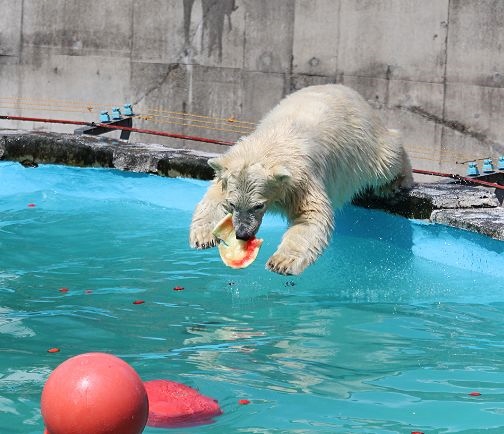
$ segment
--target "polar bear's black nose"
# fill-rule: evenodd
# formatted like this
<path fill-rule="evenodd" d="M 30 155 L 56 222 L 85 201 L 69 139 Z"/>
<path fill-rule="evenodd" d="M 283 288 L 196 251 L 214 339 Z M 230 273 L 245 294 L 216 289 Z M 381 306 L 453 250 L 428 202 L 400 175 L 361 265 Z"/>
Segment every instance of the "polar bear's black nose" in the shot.
<path fill-rule="evenodd" d="M 236 231 L 236 238 L 240 240 L 246 241 L 250 239 L 253 235 L 248 232 L 248 231 L 241 228 L 238 228 Z"/>

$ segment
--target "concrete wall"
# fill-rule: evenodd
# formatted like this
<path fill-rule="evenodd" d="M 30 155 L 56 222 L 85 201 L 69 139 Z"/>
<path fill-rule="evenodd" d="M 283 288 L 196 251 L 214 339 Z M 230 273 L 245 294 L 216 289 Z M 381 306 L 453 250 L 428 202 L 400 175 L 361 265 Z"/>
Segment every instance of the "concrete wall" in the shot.
<path fill-rule="evenodd" d="M 135 126 L 202 136 L 231 141 L 250 130 L 251 124 L 227 121 L 237 119 L 254 123 L 287 93 L 311 84 L 340 82 L 355 88 L 379 109 L 390 126 L 401 129 L 415 168 L 465 173 L 465 166 L 455 163 L 476 158 L 497 157 L 504 152 L 504 4 L 501 0 L 224 0 L 124 0 L 117 2 L 90 0 L 0 0 L 0 114 L 61 118 L 96 121 L 100 110 L 130 102 L 143 119 L 135 119 Z M 224 147 L 134 134 L 132 140 L 168 143 L 172 146 L 204 148 L 216 152 Z M 71 131 L 73 127 L 0 121 L 0 127 Z"/>

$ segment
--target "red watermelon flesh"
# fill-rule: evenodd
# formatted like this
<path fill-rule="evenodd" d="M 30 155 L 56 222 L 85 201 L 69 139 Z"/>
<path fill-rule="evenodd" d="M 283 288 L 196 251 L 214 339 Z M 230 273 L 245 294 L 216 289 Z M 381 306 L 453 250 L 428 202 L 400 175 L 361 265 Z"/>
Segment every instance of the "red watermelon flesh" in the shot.
<path fill-rule="evenodd" d="M 226 265 L 232 268 L 244 268 L 253 263 L 264 240 L 254 237 L 246 241 L 237 239 L 232 222 L 232 215 L 230 212 L 214 227 L 213 234 L 219 241 L 218 247 L 221 258 Z"/>
<path fill-rule="evenodd" d="M 223 413 L 216 400 L 201 394 L 196 390 L 183 384 L 168 380 L 153 380 L 144 382 L 149 402 L 149 414 L 147 424 L 148 426 L 166 428 L 195 426 L 204 424 L 213 423 L 213 418 Z"/>

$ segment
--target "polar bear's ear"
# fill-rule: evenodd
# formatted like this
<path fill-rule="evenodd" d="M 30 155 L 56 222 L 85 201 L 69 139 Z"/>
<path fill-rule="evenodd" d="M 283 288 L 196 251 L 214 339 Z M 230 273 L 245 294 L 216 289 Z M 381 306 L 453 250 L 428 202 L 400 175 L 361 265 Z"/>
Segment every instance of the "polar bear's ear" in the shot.
<path fill-rule="evenodd" d="M 221 158 L 217 158 L 212 158 L 208 160 L 208 164 L 214 169 L 216 173 L 222 172 L 224 169 Z"/>
<path fill-rule="evenodd" d="M 290 172 L 285 166 L 281 165 L 276 165 L 271 169 L 272 175 L 273 176 L 275 180 L 282 182 L 287 182 L 291 179 L 291 175 L 292 176 Z"/>

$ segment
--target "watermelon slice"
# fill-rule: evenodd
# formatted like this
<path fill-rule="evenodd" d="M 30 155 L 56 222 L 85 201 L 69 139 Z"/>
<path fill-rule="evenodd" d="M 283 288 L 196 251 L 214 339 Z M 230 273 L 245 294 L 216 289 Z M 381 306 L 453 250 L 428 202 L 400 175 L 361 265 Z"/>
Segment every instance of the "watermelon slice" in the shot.
<path fill-rule="evenodd" d="M 222 414 L 222 411 L 217 401 L 210 397 L 203 395 L 196 390 L 184 384 L 169 380 L 151 380 L 144 383 L 145 389 L 147 393 L 149 404 L 149 412 L 147 425 L 153 427 L 167 428 L 186 427 L 208 424 L 214 422 L 213 418 Z"/>
<path fill-rule="evenodd" d="M 218 248 L 222 261 L 228 266 L 236 269 L 248 267 L 256 258 L 263 241 L 264 240 L 254 237 L 246 241 L 237 239 L 232 222 L 232 214 L 229 213 L 216 225 L 213 231 L 213 235 L 219 240 Z"/>

